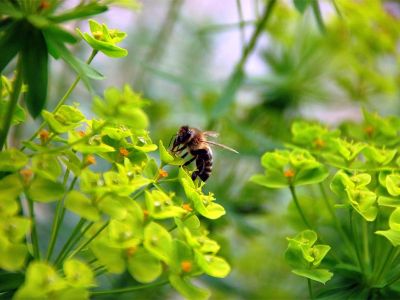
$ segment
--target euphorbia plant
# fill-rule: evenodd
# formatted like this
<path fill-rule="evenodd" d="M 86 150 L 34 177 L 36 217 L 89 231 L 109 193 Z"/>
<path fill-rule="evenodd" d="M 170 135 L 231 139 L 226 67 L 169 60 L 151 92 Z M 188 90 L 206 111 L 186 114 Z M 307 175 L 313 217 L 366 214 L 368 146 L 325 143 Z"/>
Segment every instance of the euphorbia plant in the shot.
<path fill-rule="evenodd" d="M 346 298 L 356 295 L 362 299 L 399 297 L 400 271 L 397 267 L 400 257 L 398 248 L 400 244 L 399 223 L 399 155 L 399 119 L 395 117 L 382 117 L 364 110 L 364 121 L 360 124 L 342 125 L 342 130 L 329 128 L 317 122 L 297 121 L 292 124 L 293 144 L 287 144 L 286 149 L 265 153 L 261 160 L 265 173 L 252 176 L 251 181 L 269 188 L 288 188 L 301 221 L 298 225 L 306 229 L 293 238 L 289 238 L 289 245 L 285 256 L 294 273 L 308 279 L 309 292 L 312 299 L 316 293 L 312 290 L 318 286 L 317 297 L 332 297 Z M 326 210 L 312 213 L 323 217 L 318 220 L 311 218 L 310 212 L 316 208 L 311 206 L 310 202 L 305 202 L 302 196 L 311 194 L 314 201 L 322 201 Z M 327 286 L 314 285 L 311 281 L 321 282 Z M 317 195 L 314 186 L 320 191 Z M 315 246 L 318 239 L 321 244 Z"/>
<path fill-rule="evenodd" d="M 0 265 L 1 271 L 0 290 L 4 295 L 18 299 L 34 298 L 47 299 L 86 299 L 92 296 L 143 290 L 168 283 L 186 298 L 203 299 L 209 297 L 209 291 L 192 284 L 192 278 L 205 274 L 215 277 L 225 277 L 230 271 L 229 264 L 217 254 L 221 246 L 207 236 L 208 232 L 203 228 L 199 216 L 209 219 L 216 219 L 225 214 L 224 208 L 216 203 L 212 194 L 203 192 L 204 184 L 193 182 L 187 170 L 180 167 L 182 160 L 170 154 L 161 141 L 158 146 L 152 142 L 148 128 L 150 120 L 142 108 L 149 103 L 127 85 L 122 88 L 108 88 L 103 97 L 94 96 L 93 107 L 96 117 L 89 120 L 79 109 L 78 104 L 66 105 L 65 101 L 82 77 L 80 73 L 53 111 L 43 110 L 43 103 L 35 107 L 44 120 L 32 137 L 22 143 L 21 149 L 9 147 L 4 139 L 4 148 L 0 153 Z M 99 51 L 110 57 L 121 57 L 127 55 L 127 50 L 116 45 L 126 34 L 90 20 L 91 34 L 78 32 L 93 49 L 91 60 Z M 8 133 L 9 125 L 24 122 L 24 107 L 7 109 L 19 101 L 22 79 L 27 85 L 28 92 L 33 83 L 22 76 L 24 69 L 18 69 L 15 79 L 10 82 L 6 77 L 2 77 L 0 113 L 10 120 L 10 124 L 2 124 L 2 132 Z M 56 202 L 48 243 L 37 231 L 37 203 L 44 205 Z M 134 280 L 123 289 L 104 289 L 97 279 L 104 274 L 119 274 L 128 272 Z M 66 216 L 77 216 L 76 225 L 65 242 L 59 238 Z M 176 178 L 168 178 L 168 168 L 180 168 Z M 170 182 L 177 183 L 172 190 Z M 46 40 L 47 45 L 54 45 Z"/>

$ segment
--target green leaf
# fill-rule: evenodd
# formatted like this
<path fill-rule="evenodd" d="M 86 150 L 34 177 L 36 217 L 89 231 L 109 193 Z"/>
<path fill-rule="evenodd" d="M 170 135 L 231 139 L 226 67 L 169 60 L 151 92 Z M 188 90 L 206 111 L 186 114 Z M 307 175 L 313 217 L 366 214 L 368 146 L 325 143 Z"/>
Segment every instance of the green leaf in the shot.
<path fill-rule="evenodd" d="M 22 61 L 22 71 L 24 83 L 28 85 L 28 90 L 24 98 L 26 105 L 31 116 L 34 118 L 38 116 L 45 105 L 47 96 L 48 72 L 48 52 L 45 40 L 41 31 L 34 29 L 29 33 L 29 38 L 26 39 L 21 55 Z"/>
<path fill-rule="evenodd" d="M 30 264 L 26 272 L 26 277 L 25 282 L 20 288 L 15 295 L 15 299 L 25 299 L 48 298 L 45 296 L 65 288 L 66 288 L 66 281 L 59 276 L 54 268 L 48 264 L 44 262 L 33 261 Z"/>
<path fill-rule="evenodd" d="M 40 175 L 42 177 L 52 181 L 56 181 L 59 176 L 61 175 L 62 171 L 62 169 L 56 155 L 48 155 L 42 154 L 44 155 L 38 155 L 33 157 L 32 160 L 32 171 L 36 174 Z"/>
<path fill-rule="evenodd" d="M 199 300 L 208 299 L 210 295 L 210 293 L 207 289 L 200 288 L 192 284 L 187 277 L 182 277 L 178 275 L 171 274 L 169 277 L 170 284 L 183 296 L 187 299 Z"/>
<path fill-rule="evenodd" d="M 159 259 L 163 261 L 167 264 L 171 264 L 172 246 L 172 239 L 170 233 L 162 226 L 154 222 L 150 222 L 145 228 L 144 233 L 144 245 L 147 250 L 152 254 Z"/>
<path fill-rule="evenodd" d="M 174 203 L 171 198 L 171 195 L 167 195 L 167 194 L 158 190 L 153 190 L 151 193 L 147 191 L 145 192 L 146 206 L 149 212 L 150 216 L 156 219 L 164 219 L 183 216 L 187 212 L 182 207 L 174 205 Z"/>
<path fill-rule="evenodd" d="M 383 206 L 392 207 L 396 207 L 394 208 L 400 207 L 400 200 L 397 198 L 388 197 L 384 196 L 379 196 L 377 201 L 379 205 Z"/>
<path fill-rule="evenodd" d="M 400 245 L 400 231 L 389 229 L 390 230 L 380 231 L 376 231 L 375 233 L 379 235 L 383 236 L 389 240 L 389 242 L 394 246 L 392 247 L 396 247 Z"/>
<path fill-rule="evenodd" d="M 18 104 L 17 103 L 12 119 L 12 123 L 13 125 L 23 123 L 26 119 L 26 114 L 24 109 Z M 9 102 L 10 101 L 0 100 L 0 120 L 4 120 L 4 119 L 6 115 Z"/>
<path fill-rule="evenodd" d="M 282 176 L 281 172 L 276 172 L 271 170 L 267 175 L 258 174 L 251 176 L 249 180 L 254 183 L 258 184 L 265 187 L 272 188 L 284 188 L 289 186 L 288 179 L 283 176 Z"/>
<path fill-rule="evenodd" d="M 332 278 L 333 274 L 333 273 L 325 269 L 295 269 L 291 271 L 297 275 L 316 281 L 317 281 L 324 284 Z"/>
<path fill-rule="evenodd" d="M 378 163 L 380 165 L 386 165 L 392 161 L 397 152 L 397 149 L 380 149 L 371 145 L 368 145 L 363 151 L 364 154 L 368 160 Z"/>
<path fill-rule="evenodd" d="M 95 280 L 93 272 L 87 264 L 80 261 L 76 259 L 70 259 L 66 261 L 63 266 L 63 269 L 66 279 L 71 286 L 76 287 L 83 287 L 83 288 L 95 286 Z"/>
<path fill-rule="evenodd" d="M 173 161 L 174 161 L 174 157 L 167 151 L 163 144 L 163 143 L 161 139 L 159 142 L 159 148 L 160 158 L 163 163 L 168 164 Z"/>
<path fill-rule="evenodd" d="M 312 0 L 293 0 L 294 5 L 296 8 L 300 13 L 304 13 L 304 12 L 309 5 L 310 5 Z"/>
<path fill-rule="evenodd" d="M 140 219 L 133 215 L 129 215 L 123 220 L 111 220 L 108 227 L 109 237 L 109 245 L 117 248 L 128 248 L 137 247 L 141 243 L 143 236 L 143 227 Z"/>
<path fill-rule="evenodd" d="M 0 152 L 0 171 L 14 172 L 22 168 L 27 164 L 29 159 L 28 158 L 23 152 L 13 148 L 6 150 Z"/>
<path fill-rule="evenodd" d="M 0 222 L 0 232 L 2 232 L 3 236 L 7 238 L 9 242 L 15 243 L 22 242 L 29 231 L 31 226 L 31 221 L 27 218 L 18 216 L 14 216 L 14 217 L 3 218 Z"/>
<path fill-rule="evenodd" d="M 1 35 L 0 40 L 0 73 L 2 73 L 4 69 L 8 64 L 17 54 L 21 49 L 25 40 L 26 31 L 24 26 L 22 22 L 16 22 L 6 30 L 4 34 Z"/>
<path fill-rule="evenodd" d="M 395 196 L 399 196 L 400 194 L 400 175 L 398 174 L 390 174 L 386 176 L 386 187 L 390 195 Z"/>
<path fill-rule="evenodd" d="M 102 241 L 98 241 L 94 240 L 91 244 L 90 248 L 98 260 L 100 264 L 105 266 L 108 272 L 112 273 L 117 274 L 124 272 L 125 268 L 125 262 L 123 253 L 123 249 L 119 249 L 111 247 L 106 242 Z"/>
<path fill-rule="evenodd" d="M 58 200 L 63 196 L 64 192 L 64 186 L 60 183 L 49 180 L 42 177 L 36 176 L 33 180 L 30 186 L 28 191 L 31 198 L 36 201 L 41 202 L 49 202 L 53 201 Z"/>
<path fill-rule="evenodd" d="M 7 241 L 4 237 L 0 237 L 0 267 L 5 270 L 10 271 L 15 271 L 19 270 L 23 268 L 27 259 L 28 251 L 26 244 L 18 243 L 11 243 Z"/>
<path fill-rule="evenodd" d="M 378 212 L 378 208 L 376 204 L 377 200 L 377 195 L 373 192 L 365 188 L 355 188 L 353 189 L 347 189 L 347 195 L 351 205 L 365 220 L 370 222 L 374 221 L 376 217 Z"/>
<path fill-rule="evenodd" d="M 98 209 L 93 205 L 92 200 L 83 194 L 77 191 L 73 190 L 67 194 L 64 204 L 66 208 L 77 214 L 82 217 L 94 222 L 99 221 L 100 219 L 100 213 Z"/>
<path fill-rule="evenodd" d="M 52 130 L 57 133 L 63 133 L 73 129 L 81 125 L 81 122 L 85 120 L 85 116 L 75 107 L 72 106 L 62 105 L 56 113 L 52 113 L 47 111 L 42 111 L 42 115 L 44 119 L 49 125 Z"/>
<path fill-rule="evenodd" d="M 162 265 L 159 259 L 156 258 L 152 255 L 144 248 L 139 248 L 135 253 L 128 258 L 128 270 L 134 279 L 141 283 L 148 283 L 153 281 L 161 275 L 162 271 Z"/>
<path fill-rule="evenodd" d="M 227 276 L 231 270 L 229 264 L 222 258 L 217 256 L 205 254 L 200 253 L 199 251 L 195 251 L 195 255 L 196 261 L 199 267 L 207 274 L 214 277 L 223 278 Z"/>
<path fill-rule="evenodd" d="M 121 197 L 110 195 L 106 195 L 100 202 L 98 205 L 99 209 L 103 212 L 109 215 L 111 218 L 119 220 L 125 218 L 127 214 L 127 210 L 126 208 L 122 203 L 122 202 L 127 201 L 133 201 L 128 197 Z"/>
<path fill-rule="evenodd" d="M 18 174 L 12 174 L 5 177 L 0 180 L 0 191 L 1 197 L 7 197 L 11 199 L 15 199 L 23 190 L 23 186 Z M 0 156 L 2 152 L 0 152 Z"/>
<path fill-rule="evenodd" d="M 76 6 L 72 9 L 65 11 L 58 15 L 53 16 L 49 16 L 49 19 L 57 23 L 63 23 L 70 20 L 74 20 L 87 18 L 87 17 L 99 14 L 108 10 L 108 7 L 99 3 L 94 2 L 90 2 L 89 4 Z"/>
<path fill-rule="evenodd" d="M 10 197 L 9 195 L 5 195 L 0 192 L 0 217 L 2 218 L 11 216 L 15 215 L 19 212 L 20 208 L 18 203 L 15 199 L 14 197 Z"/>

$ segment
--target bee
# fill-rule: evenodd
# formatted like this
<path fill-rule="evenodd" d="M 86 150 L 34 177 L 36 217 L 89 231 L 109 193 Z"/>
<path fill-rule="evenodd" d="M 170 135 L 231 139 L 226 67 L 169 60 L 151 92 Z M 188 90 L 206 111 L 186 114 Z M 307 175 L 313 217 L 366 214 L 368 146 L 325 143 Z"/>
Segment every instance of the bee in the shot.
<path fill-rule="evenodd" d="M 210 145 L 215 145 L 231 151 L 237 153 L 237 151 L 231 148 L 221 144 L 207 140 L 207 137 L 217 137 L 218 133 L 211 131 L 204 131 L 194 128 L 190 128 L 186 125 L 181 127 L 175 136 L 175 138 L 171 150 L 172 153 L 179 154 L 186 149 L 188 151 L 182 155 L 181 158 L 185 158 L 190 153 L 193 157 L 184 163 L 183 166 L 187 166 L 195 160 L 197 169 L 192 174 L 192 180 L 194 180 L 198 177 L 204 182 L 208 179 L 212 171 L 213 155 Z"/>

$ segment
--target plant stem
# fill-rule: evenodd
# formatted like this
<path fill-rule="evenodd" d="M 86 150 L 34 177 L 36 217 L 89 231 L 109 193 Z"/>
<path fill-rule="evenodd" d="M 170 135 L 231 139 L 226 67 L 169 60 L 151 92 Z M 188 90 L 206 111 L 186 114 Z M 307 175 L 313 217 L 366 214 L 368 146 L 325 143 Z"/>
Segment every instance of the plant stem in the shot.
<path fill-rule="evenodd" d="M 307 278 L 308 286 L 309 295 L 311 300 L 312 300 L 314 299 L 312 285 L 311 279 Z"/>
<path fill-rule="evenodd" d="M 28 205 L 29 209 L 29 213 L 31 220 L 32 224 L 31 233 L 31 238 L 33 249 L 33 255 L 36 260 L 40 260 L 40 256 L 39 243 L 37 231 L 36 221 L 34 209 L 34 204 L 33 200 L 28 197 L 28 194 L 27 197 Z"/>
<path fill-rule="evenodd" d="M 58 263 L 58 266 L 62 264 L 63 262 L 67 257 L 70 252 L 76 245 L 85 234 L 92 226 L 94 223 L 92 222 L 88 224 L 87 223 L 86 227 L 79 232 L 78 233 L 70 244 L 68 248 L 65 250 L 63 255 L 60 259 Z"/>
<path fill-rule="evenodd" d="M 93 296 L 102 295 L 111 295 L 116 294 L 127 293 L 145 289 L 151 288 L 164 285 L 168 283 L 170 281 L 166 280 L 163 280 L 165 281 L 154 282 L 156 283 L 145 284 L 138 286 L 131 287 L 118 289 L 114 289 L 101 291 L 95 291 L 91 292 L 92 297 Z"/>
<path fill-rule="evenodd" d="M 63 221 L 63 218 L 65 213 L 65 209 L 63 204 L 67 193 L 65 193 L 64 197 L 58 201 L 56 209 L 56 212 L 54 216 L 51 234 L 51 238 L 49 243 L 46 260 L 49 261 L 51 258 L 55 245 L 60 227 Z M 68 190 L 68 192 L 72 190 L 78 178 L 79 177 L 75 176 L 72 181 Z M 69 173 L 68 169 L 67 172 Z"/>
<path fill-rule="evenodd" d="M 68 249 L 73 242 L 75 238 L 79 233 L 79 232 L 84 225 L 86 221 L 85 219 L 81 218 L 80 220 L 75 227 L 69 238 L 65 244 L 64 245 L 55 261 L 55 265 L 58 265 L 60 261 L 64 255 L 68 250 Z"/>
<path fill-rule="evenodd" d="M 59 109 L 66 101 L 76 87 L 79 82 L 82 78 L 78 75 L 74 82 L 72 84 L 64 95 L 60 100 L 57 105 L 53 111 L 53 113 L 56 113 Z M 28 140 L 28 141 L 32 141 L 40 132 L 46 125 L 48 123 L 45 121 L 43 121 L 36 131 Z M 97 54 L 99 50 L 93 50 L 90 56 L 86 62 L 89 65 Z M 21 149 L 22 150 L 26 149 L 24 145 Z"/>
<path fill-rule="evenodd" d="M 362 228 L 363 247 L 364 257 L 364 261 L 366 268 L 368 268 L 369 270 L 370 262 L 369 244 L 368 233 L 368 227 L 367 220 L 366 222 L 363 218 L 362 223 L 363 223 Z"/>
<path fill-rule="evenodd" d="M 356 252 L 357 260 L 360 267 L 362 273 L 365 274 L 364 267 L 362 262 L 360 253 L 357 240 L 359 239 L 355 233 L 355 229 L 353 225 L 353 211 L 350 207 L 349 210 L 349 218 L 350 230 L 353 236 L 355 252 Z"/>
<path fill-rule="evenodd" d="M 2 150 L 6 142 L 8 134 L 11 124 L 15 109 L 17 105 L 21 89 L 23 78 L 21 56 L 18 59 L 16 71 L 16 75 L 12 92 L 10 95 L 10 99 L 8 105 L 6 114 L 2 125 L 0 129 L 0 151 Z"/>
<path fill-rule="evenodd" d="M 326 32 L 325 24 L 324 24 L 320 8 L 318 1 L 311 1 L 311 3 L 315 18 L 316 18 L 317 24 L 322 34 Z"/>
<path fill-rule="evenodd" d="M 240 35 L 242 50 L 243 53 L 245 49 L 245 41 L 244 26 L 243 9 L 242 10 L 241 0 L 236 0 L 236 4 L 238 12 L 239 20 Z"/>
<path fill-rule="evenodd" d="M 382 276 L 385 272 L 385 269 L 386 271 L 388 265 L 390 265 L 389 262 L 391 262 L 395 252 L 395 249 L 392 245 L 391 247 L 387 254 L 383 264 L 381 266 L 378 272 L 378 274 L 375 280 L 376 283 L 380 283 L 379 282 Z"/>
<path fill-rule="evenodd" d="M 71 258 L 81 251 L 83 249 L 89 244 L 108 226 L 109 222 L 108 220 L 95 234 L 84 243 L 72 252 L 68 257 L 69 258 Z"/>
<path fill-rule="evenodd" d="M 225 86 L 216 104 L 213 109 L 211 116 L 209 127 L 213 127 L 213 122 L 222 116 L 226 109 L 231 103 L 234 99 L 234 97 L 240 86 L 244 78 L 244 67 L 250 55 L 253 51 L 256 45 L 256 43 L 260 35 L 264 30 L 266 24 L 272 14 L 273 9 L 277 1 L 278 0 L 269 0 L 258 23 L 256 28 L 251 37 L 248 44 L 245 48 L 240 59 L 236 65 Z"/>
<path fill-rule="evenodd" d="M 289 185 L 289 188 L 293 199 L 297 209 L 302 219 L 304 224 L 305 224 L 307 228 L 312 229 L 312 228 L 307 220 L 303 211 L 301 207 L 295 192 L 295 189 L 293 185 Z"/>

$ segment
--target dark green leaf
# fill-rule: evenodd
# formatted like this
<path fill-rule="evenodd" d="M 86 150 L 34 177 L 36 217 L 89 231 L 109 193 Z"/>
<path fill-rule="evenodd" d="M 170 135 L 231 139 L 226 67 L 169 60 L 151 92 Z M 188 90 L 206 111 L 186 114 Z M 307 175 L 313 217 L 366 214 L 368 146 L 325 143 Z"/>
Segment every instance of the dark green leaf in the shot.
<path fill-rule="evenodd" d="M 19 22 L 9 27 L 1 37 L 0 40 L 0 73 L 7 65 L 17 54 L 21 49 L 23 47 L 23 43 L 25 39 L 25 31 L 24 27 L 21 22 Z"/>
<path fill-rule="evenodd" d="M 294 5 L 296 8 L 300 13 L 304 13 L 304 12 L 308 6 L 309 6 L 312 0 L 293 0 Z"/>
<path fill-rule="evenodd" d="M 70 10 L 66 11 L 59 15 L 55 16 L 50 16 L 49 19 L 57 23 L 62 23 L 69 20 L 86 18 L 90 16 L 99 14 L 103 12 L 107 11 L 108 7 L 104 5 L 98 4 L 95 2 L 91 2 L 90 4 L 86 5 L 81 5 L 74 8 Z"/>
<path fill-rule="evenodd" d="M 27 39 L 22 50 L 22 68 L 24 83 L 28 85 L 28 90 L 25 96 L 25 102 L 29 112 L 32 117 L 37 117 L 45 106 L 47 95 L 48 73 L 48 52 L 46 42 L 40 30 L 32 29 Z"/>

